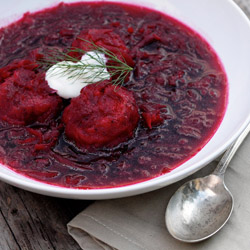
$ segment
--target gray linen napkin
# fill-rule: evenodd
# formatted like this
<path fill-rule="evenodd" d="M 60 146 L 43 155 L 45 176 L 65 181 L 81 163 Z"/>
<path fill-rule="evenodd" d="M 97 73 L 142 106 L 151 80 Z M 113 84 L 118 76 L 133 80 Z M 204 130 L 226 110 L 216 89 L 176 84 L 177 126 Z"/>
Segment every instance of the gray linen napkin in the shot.
<path fill-rule="evenodd" d="M 156 191 L 133 197 L 96 202 L 83 211 L 72 220 L 68 225 L 68 231 L 84 250 L 108 250 L 112 249 L 127 250 L 187 250 L 191 249 L 204 250 L 215 250 L 220 249 L 225 250 L 246 250 L 250 249 L 250 135 L 243 144 L 234 157 L 226 173 L 225 182 L 235 198 L 235 206 L 231 218 L 224 228 L 213 237 L 200 243 L 192 244 L 181 243 L 171 237 L 166 228 L 164 219 L 166 206 L 171 196 L 180 185 L 189 179 L 199 176 L 203 176 L 212 172 L 218 161 L 212 162 L 200 171 L 186 179 Z"/>

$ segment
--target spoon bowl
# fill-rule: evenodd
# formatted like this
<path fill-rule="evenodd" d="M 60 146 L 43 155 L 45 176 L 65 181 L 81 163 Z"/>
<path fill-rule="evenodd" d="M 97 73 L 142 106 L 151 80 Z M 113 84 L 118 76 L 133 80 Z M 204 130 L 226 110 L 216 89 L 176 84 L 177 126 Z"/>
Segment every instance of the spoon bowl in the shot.
<path fill-rule="evenodd" d="M 181 241 L 192 243 L 204 240 L 212 236 L 222 228 L 228 220 L 233 210 L 233 197 L 224 182 L 224 174 L 233 156 L 250 131 L 250 122 L 242 133 L 237 139 L 227 150 L 221 159 L 213 173 L 205 177 L 192 180 L 186 183 L 179 188 L 171 198 L 168 204 L 165 217 L 166 225 L 170 234 L 175 238 Z"/>
<path fill-rule="evenodd" d="M 166 223 L 170 233 L 173 237 L 181 241 L 190 242 L 197 242 L 205 239 L 211 236 L 221 229 L 230 217 L 233 209 L 233 197 L 225 185 L 224 184 L 223 177 L 212 174 L 203 178 L 199 178 L 189 181 L 179 188 L 174 196 L 170 200 L 166 213 Z"/>

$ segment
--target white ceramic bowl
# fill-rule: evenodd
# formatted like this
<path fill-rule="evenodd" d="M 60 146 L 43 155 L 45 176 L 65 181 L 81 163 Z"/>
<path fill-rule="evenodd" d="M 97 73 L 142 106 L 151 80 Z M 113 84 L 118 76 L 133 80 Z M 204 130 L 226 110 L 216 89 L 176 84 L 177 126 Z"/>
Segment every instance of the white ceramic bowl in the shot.
<path fill-rule="evenodd" d="M 212 46 L 219 56 L 224 66 L 228 77 L 229 85 L 229 100 L 227 110 L 224 118 L 219 128 L 216 133 L 206 146 L 195 156 L 171 172 L 159 177 L 140 183 L 122 187 L 105 189 L 81 190 L 58 187 L 32 180 L 16 173 L 4 166 L 0 166 L 0 179 L 15 186 L 28 190 L 39 193 L 52 196 L 77 199 L 105 199 L 123 197 L 146 192 L 166 186 L 183 178 L 193 173 L 203 167 L 222 153 L 236 138 L 243 130 L 250 120 L 250 24 L 247 18 L 235 3 L 230 0 L 160 0 L 114 0 L 114 2 L 123 2 L 142 5 L 159 10 L 172 16 L 178 19 L 200 33 Z M 20 18 L 24 12 L 39 10 L 56 4 L 60 1 L 44 0 L 27 0 L 23 1 L 15 0 L 8 0 L 0 3 L 0 26 L 4 26 Z M 77 2 L 70 0 L 66 0 L 63 2 Z"/>

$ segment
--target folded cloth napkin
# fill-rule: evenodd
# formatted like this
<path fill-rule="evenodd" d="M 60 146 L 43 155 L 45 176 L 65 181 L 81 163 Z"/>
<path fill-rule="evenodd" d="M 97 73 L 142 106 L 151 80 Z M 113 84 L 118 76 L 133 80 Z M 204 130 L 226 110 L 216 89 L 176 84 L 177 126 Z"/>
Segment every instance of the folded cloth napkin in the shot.
<path fill-rule="evenodd" d="M 165 227 L 165 210 L 169 199 L 179 186 L 189 179 L 206 175 L 212 172 L 218 161 L 214 161 L 192 176 L 162 189 L 133 197 L 95 202 L 74 218 L 68 225 L 68 231 L 73 238 L 78 242 L 82 249 L 87 250 L 109 250 L 113 249 L 126 250 L 187 250 L 191 249 L 202 250 L 249 250 L 250 248 L 250 135 L 243 144 L 234 157 L 226 173 L 225 182 L 229 189 L 232 193 L 235 201 L 234 210 L 230 219 L 223 229 L 210 239 L 199 243 L 193 244 L 182 243 L 172 238 Z"/>

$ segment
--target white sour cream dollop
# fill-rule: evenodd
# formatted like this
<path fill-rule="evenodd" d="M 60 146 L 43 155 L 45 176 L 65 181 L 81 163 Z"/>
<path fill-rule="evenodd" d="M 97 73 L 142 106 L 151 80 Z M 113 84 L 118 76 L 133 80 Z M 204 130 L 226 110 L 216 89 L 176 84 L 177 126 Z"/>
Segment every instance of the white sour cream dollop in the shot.
<path fill-rule="evenodd" d="M 56 64 L 49 68 L 46 74 L 46 79 L 50 88 L 56 90 L 58 95 L 65 99 L 67 99 L 79 96 L 82 88 L 86 86 L 90 83 L 95 83 L 104 80 L 110 79 L 110 75 L 107 70 L 108 69 L 100 66 L 106 65 L 107 60 L 104 54 L 100 52 L 96 51 L 91 51 L 83 55 L 80 62 L 75 63 L 70 61 L 63 61 Z M 79 69 L 75 69 L 71 71 L 66 68 L 71 65 L 79 65 Z M 87 68 L 81 67 L 83 64 L 88 66 Z"/>

